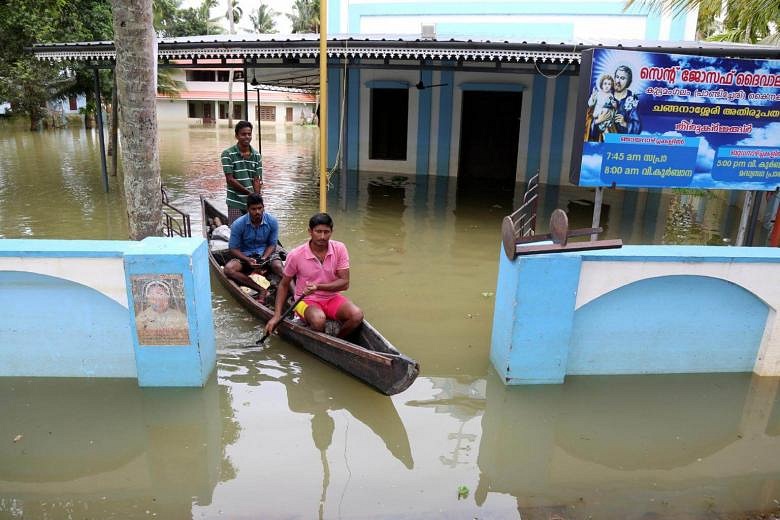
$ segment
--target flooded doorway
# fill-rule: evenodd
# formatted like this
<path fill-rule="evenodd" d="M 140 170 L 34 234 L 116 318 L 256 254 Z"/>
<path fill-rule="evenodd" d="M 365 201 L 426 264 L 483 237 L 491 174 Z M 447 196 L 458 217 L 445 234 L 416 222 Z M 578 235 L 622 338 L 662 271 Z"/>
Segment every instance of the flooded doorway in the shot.
<path fill-rule="evenodd" d="M 477 187 L 486 185 L 511 186 L 515 183 L 522 97 L 522 92 L 486 91 L 464 91 L 463 95 L 458 173 L 459 190 L 466 189 L 470 191 Z"/>

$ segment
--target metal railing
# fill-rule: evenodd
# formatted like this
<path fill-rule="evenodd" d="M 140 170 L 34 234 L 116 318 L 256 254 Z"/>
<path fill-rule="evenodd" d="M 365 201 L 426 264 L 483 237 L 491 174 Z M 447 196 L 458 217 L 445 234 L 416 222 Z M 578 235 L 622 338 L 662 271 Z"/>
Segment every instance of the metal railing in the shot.
<path fill-rule="evenodd" d="M 537 172 L 529 181 L 524 194 L 522 202 L 519 208 L 507 217 L 511 222 L 512 227 L 514 234 L 514 238 L 517 239 L 535 234 L 536 229 L 538 198 L 539 200 L 539 173 Z"/>
<path fill-rule="evenodd" d="M 163 211 L 163 230 L 164 236 L 171 237 L 176 236 L 187 237 L 191 237 L 191 225 L 190 216 L 170 204 L 168 195 L 164 187 L 161 187 Z"/>

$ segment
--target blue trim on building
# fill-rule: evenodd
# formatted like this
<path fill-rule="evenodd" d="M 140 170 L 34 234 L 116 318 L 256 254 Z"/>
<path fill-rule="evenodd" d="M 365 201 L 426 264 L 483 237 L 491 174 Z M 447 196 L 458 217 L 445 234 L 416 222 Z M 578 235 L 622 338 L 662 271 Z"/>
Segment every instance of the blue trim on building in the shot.
<path fill-rule="evenodd" d="M 541 162 L 541 153 L 542 137 L 541 133 L 544 126 L 547 79 L 543 76 L 536 74 L 533 79 L 532 98 L 530 101 L 532 104 L 530 122 L 529 140 L 526 146 L 526 175 L 529 179 L 539 170 Z M 528 102 L 525 98 L 523 102 Z"/>
<path fill-rule="evenodd" d="M 100 258 L 109 257 L 120 258 L 126 252 L 138 247 L 138 242 L 120 241 L 63 240 L 46 239 L 42 240 L 14 239 L 2 239 L 0 243 L 0 257 L 17 257 L 21 256 L 29 257 L 64 258 Z"/>
<path fill-rule="evenodd" d="M 328 87 L 327 97 L 328 107 L 327 122 L 328 140 L 327 144 L 328 156 L 327 165 L 328 169 L 333 168 L 337 160 L 339 140 L 341 140 L 339 115 L 341 103 L 342 87 L 342 68 L 337 65 L 337 61 L 329 59 L 329 63 L 334 63 L 328 67 L 327 77 Z"/>
<path fill-rule="evenodd" d="M 432 89 L 418 90 L 418 110 L 417 133 L 417 141 L 416 176 L 425 175 L 428 173 L 429 165 L 431 126 L 432 100 Z M 423 69 L 420 74 L 420 78 L 426 86 L 432 84 L 433 73 L 431 70 Z"/>
<path fill-rule="evenodd" d="M 623 3 L 607 2 L 571 2 L 451 2 L 431 3 L 391 2 L 356 4 L 348 4 L 348 33 L 361 33 L 360 24 L 362 17 L 383 16 L 457 15 L 470 15 L 475 17 L 475 22 L 479 22 L 479 16 L 499 14 L 504 15 L 569 15 L 574 16 L 578 14 L 593 15 L 623 15 Z M 449 22 L 437 24 L 437 35 L 450 25 L 461 34 L 475 34 L 472 28 L 478 29 L 492 25 L 506 25 L 508 30 L 512 24 L 470 24 L 460 29 L 461 24 Z M 554 32 L 545 36 L 545 40 L 558 37 L 556 33 L 569 24 L 550 25 L 547 29 Z M 536 34 L 540 25 L 527 27 Z M 632 9 L 633 14 L 643 14 L 637 9 Z M 516 29 L 509 34 L 519 34 Z M 519 24 L 524 28 L 525 24 Z"/>
<path fill-rule="evenodd" d="M 341 0 L 328 0 L 326 27 L 329 34 L 338 34 L 342 32 L 340 27 L 341 19 L 340 15 L 341 9 Z"/>
<path fill-rule="evenodd" d="M 594 251 L 587 251 L 580 253 L 586 261 L 635 262 L 639 261 L 666 262 L 679 262 L 683 260 L 687 262 L 740 263 L 780 263 L 780 253 L 777 248 L 765 247 L 730 247 L 690 246 L 680 245 L 674 246 L 632 245 L 617 249 Z"/>
<path fill-rule="evenodd" d="M 521 35 L 525 41 L 534 40 L 551 42 L 556 41 L 572 41 L 574 33 L 574 24 L 568 23 L 459 23 L 448 23 L 436 23 L 436 32 L 438 37 L 460 35 L 467 35 L 472 38 L 489 39 L 501 39 Z"/>
<path fill-rule="evenodd" d="M 459 88 L 463 91 L 483 91 L 506 92 L 521 92 L 524 90 L 524 86 L 519 84 L 488 82 L 465 82 L 458 85 Z"/>
<path fill-rule="evenodd" d="M 365 82 L 365 86 L 370 89 L 376 88 L 387 89 L 408 89 L 410 85 L 408 81 L 388 80 L 370 80 Z"/>
<path fill-rule="evenodd" d="M 439 119 L 438 123 L 436 175 L 441 176 L 449 176 L 449 170 L 450 150 L 452 142 L 452 120 L 454 85 L 454 72 L 451 70 L 442 70 L 440 74 L 440 83 L 446 84 L 439 88 Z"/>
<path fill-rule="evenodd" d="M 347 167 L 348 170 L 357 171 L 359 167 L 360 139 L 360 78 L 361 76 L 360 69 L 350 67 L 348 70 L 347 105 Z"/>
<path fill-rule="evenodd" d="M 563 174 L 562 169 L 564 151 L 563 150 L 567 117 L 570 78 L 567 76 L 559 76 L 555 81 L 555 88 L 553 104 L 553 109 L 550 144 L 549 148 L 547 184 L 559 184 Z"/>
<path fill-rule="evenodd" d="M 655 13 L 651 13 L 646 16 L 645 39 L 652 41 L 656 41 L 660 38 L 661 16 Z"/>
<path fill-rule="evenodd" d="M 672 20 L 669 37 L 668 39 L 671 41 L 680 41 L 685 39 L 686 19 L 686 14 L 673 16 Z"/>

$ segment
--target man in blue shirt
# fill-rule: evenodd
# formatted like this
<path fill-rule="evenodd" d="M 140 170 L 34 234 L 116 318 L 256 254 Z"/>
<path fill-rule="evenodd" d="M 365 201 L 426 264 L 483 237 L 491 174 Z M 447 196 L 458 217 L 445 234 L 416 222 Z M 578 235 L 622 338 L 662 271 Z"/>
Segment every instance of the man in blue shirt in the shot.
<path fill-rule="evenodd" d="M 224 265 L 224 274 L 239 284 L 257 291 L 256 298 L 261 300 L 267 293 L 263 288 L 251 279 L 249 275 L 253 272 L 269 265 L 272 272 L 282 277 L 282 266 L 281 259 L 277 251 L 278 231 L 278 223 L 275 217 L 264 212 L 264 204 L 262 196 L 257 193 L 251 193 L 247 199 L 247 213 L 235 220 L 231 226 L 229 249 L 233 258 Z"/>

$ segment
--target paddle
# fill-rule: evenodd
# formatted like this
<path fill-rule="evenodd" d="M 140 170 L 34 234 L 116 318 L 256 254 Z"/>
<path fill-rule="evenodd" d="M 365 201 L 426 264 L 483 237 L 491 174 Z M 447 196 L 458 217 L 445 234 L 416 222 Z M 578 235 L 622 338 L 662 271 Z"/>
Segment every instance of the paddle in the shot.
<path fill-rule="evenodd" d="M 288 315 L 293 311 L 300 301 L 302 301 L 305 295 L 303 293 L 299 298 L 294 301 L 291 305 L 282 315 L 279 323 L 285 320 Z M 255 343 L 258 345 L 262 344 L 266 340 L 269 335 L 269 333 L 267 330 L 260 339 Z"/>

